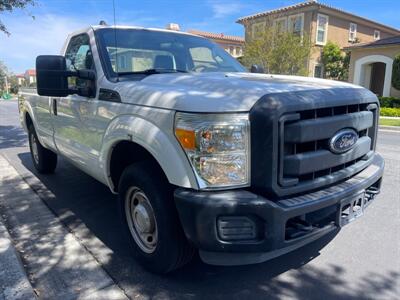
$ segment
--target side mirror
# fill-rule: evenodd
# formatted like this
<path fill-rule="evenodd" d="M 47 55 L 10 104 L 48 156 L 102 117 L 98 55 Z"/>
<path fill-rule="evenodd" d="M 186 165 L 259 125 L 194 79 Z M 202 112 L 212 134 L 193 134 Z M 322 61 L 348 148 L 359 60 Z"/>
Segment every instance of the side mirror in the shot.
<path fill-rule="evenodd" d="M 68 83 L 66 74 L 66 62 L 65 57 L 61 56 L 49 55 L 45 55 L 36 57 L 37 88 L 37 93 L 42 96 L 47 96 L 64 97 L 69 95 L 68 88 Z"/>
<path fill-rule="evenodd" d="M 84 88 L 70 89 L 68 86 L 68 77 L 77 77 L 81 79 L 95 81 L 95 73 L 91 70 L 68 71 L 66 67 L 66 60 L 64 56 L 50 55 L 37 56 L 36 62 L 37 84 L 37 91 L 39 95 L 44 96 L 64 97 L 71 94 L 76 94 L 87 97 L 94 96 L 94 89 L 90 88 Z"/>
<path fill-rule="evenodd" d="M 263 67 L 256 64 L 253 64 L 250 69 L 250 72 L 253 73 L 264 73 L 264 69 Z"/>

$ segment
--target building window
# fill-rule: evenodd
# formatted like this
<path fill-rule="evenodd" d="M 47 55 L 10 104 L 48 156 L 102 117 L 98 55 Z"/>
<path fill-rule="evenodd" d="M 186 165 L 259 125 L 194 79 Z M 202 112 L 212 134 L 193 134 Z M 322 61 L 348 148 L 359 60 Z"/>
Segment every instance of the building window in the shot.
<path fill-rule="evenodd" d="M 357 24 L 354 23 L 350 23 L 349 30 L 349 40 L 350 42 L 354 42 L 356 41 L 357 29 Z"/>
<path fill-rule="evenodd" d="M 321 64 L 315 64 L 313 77 L 319 78 L 323 78 L 323 65 Z"/>
<path fill-rule="evenodd" d="M 317 17 L 317 23 L 316 40 L 316 44 L 323 45 L 325 45 L 327 40 L 328 26 L 329 21 L 329 17 L 326 15 L 318 14 Z"/>
<path fill-rule="evenodd" d="M 289 16 L 288 24 L 289 32 L 290 32 L 296 35 L 301 36 L 303 35 L 304 19 L 304 14 L 296 14 L 298 15 Z"/>
<path fill-rule="evenodd" d="M 380 31 L 379 30 L 375 30 L 374 33 L 374 40 L 379 40 L 380 38 Z"/>
<path fill-rule="evenodd" d="M 274 26 L 277 32 L 282 33 L 287 31 L 287 18 L 285 17 L 283 18 L 279 18 L 275 20 L 274 21 Z"/>
<path fill-rule="evenodd" d="M 256 38 L 261 36 L 265 29 L 265 23 L 261 22 L 262 23 L 256 23 L 252 24 L 252 38 Z"/>

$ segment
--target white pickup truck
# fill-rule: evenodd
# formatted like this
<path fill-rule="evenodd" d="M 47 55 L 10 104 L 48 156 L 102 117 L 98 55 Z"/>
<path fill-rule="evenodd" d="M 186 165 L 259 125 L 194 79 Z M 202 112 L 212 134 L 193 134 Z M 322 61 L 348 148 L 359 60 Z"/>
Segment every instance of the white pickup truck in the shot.
<path fill-rule="evenodd" d="M 70 34 L 59 56 L 39 56 L 36 61 L 37 91 L 20 95 L 20 115 L 22 124 L 29 134 L 30 149 L 35 167 L 41 173 L 54 173 L 59 155 L 109 187 L 112 193 L 118 193 L 121 218 L 134 256 L 152 272 L 166 273 L 186 264 L 197 250 L 205 263 L 220 265 L 234 265 L 259 263 L 293 250 L 313 241 L 359 217 L 380 189 L 384 160 L 375 150 L 379 112 L 379 103 L 376 96 L 366 89 L 346 83 L 310 78 L 250 73 L 220 47 L 208 40 L 191 34 L 166 30 L 129 27 L 95 26 Z"/>

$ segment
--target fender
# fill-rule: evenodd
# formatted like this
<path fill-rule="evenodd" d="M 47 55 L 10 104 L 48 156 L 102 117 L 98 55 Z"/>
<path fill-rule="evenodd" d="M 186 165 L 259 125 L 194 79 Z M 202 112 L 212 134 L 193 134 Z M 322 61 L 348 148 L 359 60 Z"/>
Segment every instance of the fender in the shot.
<path fill-rule="evenodd" d="M 27 128 L 26 119 L 26 113 L 27 115 L 28 113 L 31 118 L 33 126 L 34 125 L 39 142 L 46 148 L 51 150 L 55 152 L 57 152 L 56 148 L 54 143 L 53 136 L 54 131 L 46 134 L 42 131 L 38 124 L 37 119 L 37 117 L 33 110 L 31 103 L 28 101 L 24 100 L 23 104 L 23 108 L 20 113 L 21 123 L 26 132 L 28 133 L 29 128 Z M 48 98 L 49 104 L 50 107 L 50 98 Z M 39 97 L 36 95 L 32 95 L 37 97 Z M 27 93 L 24 93 L 24 97 L 25 95 Z M 27 95 L 31 95 L 33 94 L 29 94 Z"/>
<path fill-rule="evenodd" d="M 34 125 L 36 124 L 36 118 L 34 114 L 31 106 L 29 102 L 25 100 L 24 99 L 23 106 L 23 111 L 22 109 L 20 113 L 21 119 L 20 118 L 21 124 L 25 131 L 28 132 L 28 128 L 26 122 L 27 113 L 30 117 Z"/>
<path fill-rule="evenodd" d="M 166 126 L 166 128 L 171 128 L 171 135 L 164 132 L 154 124 L 138 116 L 126 115 L 120 115 L 111 122 L 107 129 L 103 138 L 102 149 L 100 155 L 100 166 L 104 171 L 104 176 L 111 191 L 115 193 L 115 188 L 111 179 L 110 172 L 110 162 L 113 149 L 118 142 L 125 141 L 131 141 L 143 147 L 154 157 L 161 167 L 169 182 L 172 184 L 182 187 L 198 189 L 198 185 L 193 171 L 186 156 L 178 142 L 175 138 L 172 131 L 172 127 Z"/>
<path fill-rule="evenodd" d="M 20 121 L 21 121 L 22 126 L 27 133 L 28 133 L 29 129 L 27 126 L 26 121 L 27 114 L 29 115 L 32 121 L 33 126 L 36 128 L 37 128 L 36 116 L 33 112 L 33 110 L 29 101 L 24 100 L 23 105 L 23 109 L 20 114 L 22 118 Z M 37 137 L 38 137 L 40 143 L 43 145 L 43 141 L 44 142 L 40 134 L 37 133 Z"/>

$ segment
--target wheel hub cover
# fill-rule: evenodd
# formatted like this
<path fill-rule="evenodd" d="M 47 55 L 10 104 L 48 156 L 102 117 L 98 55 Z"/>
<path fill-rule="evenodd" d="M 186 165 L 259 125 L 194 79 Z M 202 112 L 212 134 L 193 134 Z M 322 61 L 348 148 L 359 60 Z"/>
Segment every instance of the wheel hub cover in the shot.
<path fill-rule="evenodd" d="M 151 217 L 149 213 L 148 208 L 146 208 L 144 204 L 140 204 L 135 207 L 134 212 L 134 220 L 135 224 L 140 232 L 145 233 L 151 233 L 154 229 L 154 222 Z"/>

